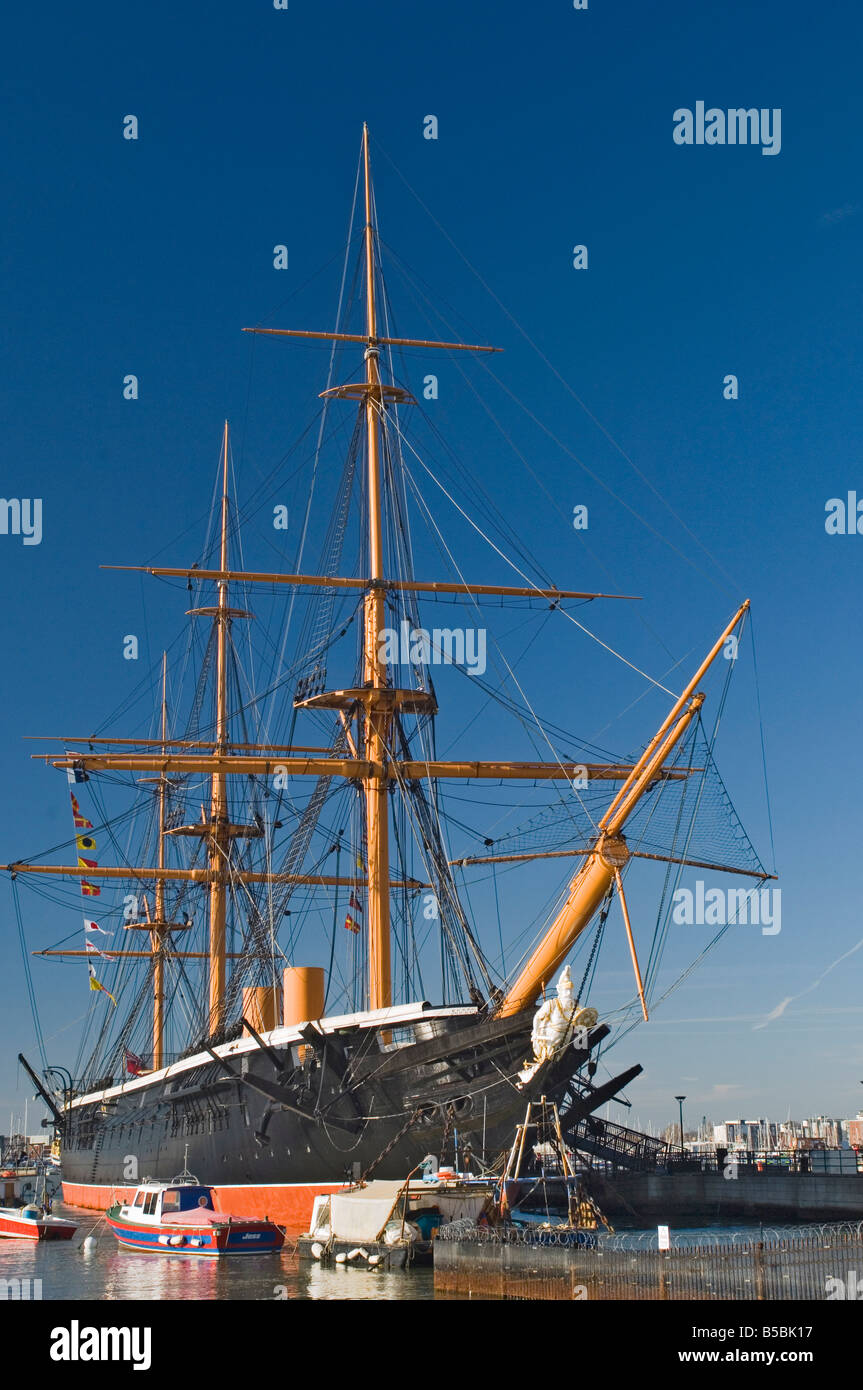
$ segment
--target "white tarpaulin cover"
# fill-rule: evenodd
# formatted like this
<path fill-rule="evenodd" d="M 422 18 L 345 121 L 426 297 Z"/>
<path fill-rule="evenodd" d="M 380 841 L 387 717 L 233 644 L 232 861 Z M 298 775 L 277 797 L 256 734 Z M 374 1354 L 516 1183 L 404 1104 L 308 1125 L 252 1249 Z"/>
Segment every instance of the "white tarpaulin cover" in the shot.
<path fill-rule="evenodd" d="M 361 1189 L 344 1193 L 333 1193 L 330 1198 L 331 1230 L 334 1238 L 359 1242 L 376 1240 L 389 1220 L 404 1185 L 403 1181 L 372 1181 Z"/>

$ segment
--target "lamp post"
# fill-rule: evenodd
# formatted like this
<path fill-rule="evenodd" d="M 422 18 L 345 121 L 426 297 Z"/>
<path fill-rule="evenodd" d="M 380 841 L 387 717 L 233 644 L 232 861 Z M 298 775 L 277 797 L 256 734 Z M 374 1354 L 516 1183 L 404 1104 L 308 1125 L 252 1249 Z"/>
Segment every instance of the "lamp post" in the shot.
<path fill-rule="evenodd" d="M 682 1108 L 683 1102 L 687 1099 L 685 1095 L 677 1095 L 674 1099 L 678 1102 L 679 1108 L 680 1134 L 680 1139 L 681 1153 L 684 1153 L 683 1119 Z"/>

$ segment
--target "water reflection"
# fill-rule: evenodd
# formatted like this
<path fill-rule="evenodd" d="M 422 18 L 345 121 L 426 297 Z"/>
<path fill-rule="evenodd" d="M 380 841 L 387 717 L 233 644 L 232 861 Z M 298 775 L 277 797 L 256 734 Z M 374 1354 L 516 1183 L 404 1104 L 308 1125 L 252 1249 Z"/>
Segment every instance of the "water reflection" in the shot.
<path fill-rule="evenodd" d="M 377 1300 L 429 1300 L 434 1298 L 433 1271 L 429 1268 L 410 1271 L 378 1271 L 341 1265 L 329 1266 L 304 1264 L 300 1268 L 297 1280 L 300 1291 L 297 1296 L 304 1299 Z"/>
<path fill-rule="evenodd" d="M 71 1242 L 37 1242 L 0 1238 L 0 1279 L 41 1280 L 42 1300 L 118 1301 L 135 1300 L 181 1301 L 263 1300 L 275 1302 L 305 1300 L 430 1300 L 434 1298 L 432 1269 L 407 1272 L 331 1267 L 298 1262 L 291 1237 L 281 1253 L 228 1259 L 173 1255 L 147 1254 L 121 1249 L 105 1221 L 94 1213 L 56 1204 L 53 1212 L 79 1221 L 79 1228 Z"/>

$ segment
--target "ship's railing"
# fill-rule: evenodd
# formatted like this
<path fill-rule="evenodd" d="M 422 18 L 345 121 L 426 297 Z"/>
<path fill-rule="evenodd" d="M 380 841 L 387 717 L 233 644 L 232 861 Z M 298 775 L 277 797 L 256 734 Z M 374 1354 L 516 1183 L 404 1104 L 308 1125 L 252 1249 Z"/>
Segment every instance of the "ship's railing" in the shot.
<path fill-rule="evenodd" d="M 824 1173 L 863 1172 L 863 1154 L 850 1149 L 836 1151 L 776 1149 L 764 1150 L 731 1150 L 718 1146 L 706 1152 L 679 1147 L 634 1130 L 590 1117 L 578 1122 L 568 1133 L 567 1140 L 577 1158 L 587 1158 L 587 1166 L 599 1171 L 621 1168 L 633 1171 L 686 1171 L 721 1172 L 728 1176 L 729 1167 L 745 1175 L 780 1171 Z M 825 1152 L 842 1154 L 842 1166 L 830 1166 L 835 1160 L 821 1158 Z"/>
<path fill-rule="evenodd" d="M 670 1149 L 665 1165 L 670 1169 L 684 1169 L 709 1172 L 718 1171 L 730 1177 L 729 1168 L 748 1175 L 782 1172 L 829 1174 L 863 1172 L 863 1156 L 850 1149 L 832 1150 L 727 1150 L 719 1147 L 705 1154 L 677 1148 Z M 833 1157 L 836 1153 L 841 1155 L 841 1167 Z"/>
<path fill-rule="evenodd" d="M 666 1142 L 640 1132 L 606 1121 L 600 1121 L 587 1117 L 576 1124 L 567 1134 L 567 1140 L 574 1150 L 592 1155 L 613 1166 L 625 1167 L 629 1169 L 654 1168 L 667 1162 L 671 1150 Z"/>
<path fill-rule="evenodd" d="M 132 1081 L 135 1077 L 134 1073 L 127 1072 L 117 1076 L 112 1074 L 91 1078 L 82 1078 L 72 1081 L 71 1093 L 72 1097 L 93 1092 L 104 1090 Z M 188 1049 L 184 1052 L 166 1052 L 163 1056 L 162 1066 L 167 1067 L 185 1058 L 189 1053 Z M 146 1074 L 151 1068 L 146 1062 L 141 1075 Z"/>

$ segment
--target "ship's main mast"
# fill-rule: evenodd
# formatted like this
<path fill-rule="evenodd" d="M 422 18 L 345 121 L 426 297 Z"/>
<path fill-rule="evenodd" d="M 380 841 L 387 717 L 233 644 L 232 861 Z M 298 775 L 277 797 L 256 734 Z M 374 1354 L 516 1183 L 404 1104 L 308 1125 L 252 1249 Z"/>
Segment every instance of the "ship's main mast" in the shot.
<path fill-rule="evenodd" d="M 227 896 L 227 866 L 230 844 L 226 776 L 217 763 L 211 782 L 210 833 L 208 841 L 208 862 L 211 873 L 209 901 L 209 1012 L 211 1028 L 215 1030 L 218 1026 L 225 992 Z M 223 578 L 218 583 L 218 601 L 216 614 L 217 650 L 215 755 L 218 759 L 226 754 L 228 745 L 227 652 L 229 615 L 228 600 L 228 578 Z M 220 570 L 228 571 L 228 477 L 229 433 L 227 419 L 224 427 L 220 542 Z"/>
<path fill-rule="evenodd" d="M 382 515 L 379 416 L 382 400 L 376 316 L 375 257 L 369 151 L 368 126 L 363 124 L 363 150 L 365 201 L 366 319 L 368 341 L 365 352 L 366 380 L 365 414 L 367 439 L 370 587 L 365 599 L 364 648 L 364 682 L 374 693 L 368 700 L 366 715 L 365 748 L 367 760 L 382 767 L 387 763 L 391 717 L 384 701 L 376 694 L 387 687 L 387 668 L 380 651 L 384 617 Z M 390 1006 L 391 1001 L 388 780 L 385 776 L 370 776 L 365 783 L 367 850 L 368 857 L 369 1005 L 372 1010 Z"/>

